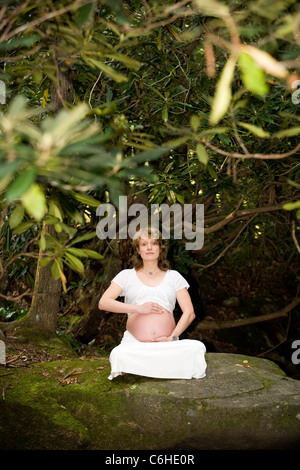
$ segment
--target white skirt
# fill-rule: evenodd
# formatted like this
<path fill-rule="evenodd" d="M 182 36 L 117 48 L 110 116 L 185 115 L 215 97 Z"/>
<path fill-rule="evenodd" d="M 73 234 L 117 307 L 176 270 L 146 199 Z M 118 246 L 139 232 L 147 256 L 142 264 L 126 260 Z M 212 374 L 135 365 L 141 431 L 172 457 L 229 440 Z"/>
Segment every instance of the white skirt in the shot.
<path fill-rule="evenodd" d="M 126 330 L 120 344 L 112 350 L 110 354 L 111 372 L 109 379 L 110 380 L 122 374 L 122 372 L 155 378 L 178 379 L 183 379 L 202 378 L 206 376 L 206 366 L 205 355 L 206 349 L 203 343 L 197 340 L 186 339 L 169 342 L 156 342 L 150 343 L 140 342 Z"/>

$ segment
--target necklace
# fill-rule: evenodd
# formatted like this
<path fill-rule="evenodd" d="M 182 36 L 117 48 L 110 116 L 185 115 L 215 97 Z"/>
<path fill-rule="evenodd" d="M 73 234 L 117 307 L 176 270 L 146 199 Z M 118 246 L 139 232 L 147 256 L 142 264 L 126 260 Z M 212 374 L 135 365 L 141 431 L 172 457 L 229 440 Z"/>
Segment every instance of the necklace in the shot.
<path fill-rule="evenodd" d="M 151 276 L 157 272 L 159 271 L 152 272 L 154 271 L 146 271 L 144 268 L 143 271 L 147 274 Z"/>

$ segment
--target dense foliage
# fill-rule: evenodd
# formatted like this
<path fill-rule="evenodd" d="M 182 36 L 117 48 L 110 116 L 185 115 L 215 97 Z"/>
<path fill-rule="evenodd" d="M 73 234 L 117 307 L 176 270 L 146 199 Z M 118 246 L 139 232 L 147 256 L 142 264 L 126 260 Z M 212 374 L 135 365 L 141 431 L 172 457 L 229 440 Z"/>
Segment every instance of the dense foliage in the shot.
<path fill-rule="evenodd" d="M 36 267 L 50 265 L 53 278 L 61 280 L 64 293 L 71 296 L 74 286 L 80 290 L 92 282 L 84 275 L 92 257 L 92 266 L 100 273 L 96 280 L 101 281 L 103 266 L 113 246 L 99 243 L 95 236 L 96 206 L 108 200 L 117 206 L 119 194 L 150 204 L 200 203 L 205 205 L 205 244 L 202 250 L 186 253 L 183 242 L 170 240 L 170 257 L 174 266 L 197 279 L 202 275 L 215 280 L 201 295 L 203 302 L 218 296 L 213 267 L 228 275 L 226 295 L 239 294 L 246 297 L 265 291 L 274 296 L 274 305 L 283 306 L 297 296 L 300 204 L 299 199 L 299 127 L 300 12 L 296 1 L 265 0 L 241 1 L 175 1 L 117 0 L 56 2 L 35 0 L 1 3 L 0 10 L 2 63 L 1 78 L 5 90 L 0 121 L 1 264 L 3 312 L 15 311 L 14 297 L 26 300 L 34 288 Z M 276 268 L 274 288 L 270 284 L 270 274 Z M 280 283 L 285 291 L 276 297 Z"/>

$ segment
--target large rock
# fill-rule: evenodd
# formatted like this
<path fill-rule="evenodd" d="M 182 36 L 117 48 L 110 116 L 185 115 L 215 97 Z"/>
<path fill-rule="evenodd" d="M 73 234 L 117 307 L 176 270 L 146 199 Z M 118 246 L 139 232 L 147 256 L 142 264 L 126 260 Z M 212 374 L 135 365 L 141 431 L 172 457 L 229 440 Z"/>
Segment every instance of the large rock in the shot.
<path fill-rule="evenodd" d="M 3 398 L 0 404 L 0 448 L 5 449 L 56 449 L 149 450 L 246 449 L 300 449 L 300 382 L 287 377 L 273 362 L 259 358 L 230 354 L 207 353 L 207 378 L 187 380 L 163 380 L 127 375 L 108 381 L 109 367 L 107 358 L 71 360 L 37 364 L 25 369 L 13 370 L 11 375 L 3 376 Z"/>

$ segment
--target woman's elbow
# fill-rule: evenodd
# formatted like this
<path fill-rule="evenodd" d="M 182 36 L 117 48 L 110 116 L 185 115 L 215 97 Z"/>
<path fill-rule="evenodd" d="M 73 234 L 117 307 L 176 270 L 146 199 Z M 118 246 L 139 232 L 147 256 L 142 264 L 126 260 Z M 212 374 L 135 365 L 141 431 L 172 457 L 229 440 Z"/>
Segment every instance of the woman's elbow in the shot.
<path fill-rule="evenodd" d="M 191 311 L 189 316 L 189 320 L 191 324 L 194 320 L 195 320 L 196 316 L 194 311 Z"/>
<path fill-rule="evenodd" d="M 102 296 L 99 301 L 98 304 L 99 311 L 100 310 L 106 310 L 105 301 L 103 298 L 103 296 Z"/>

